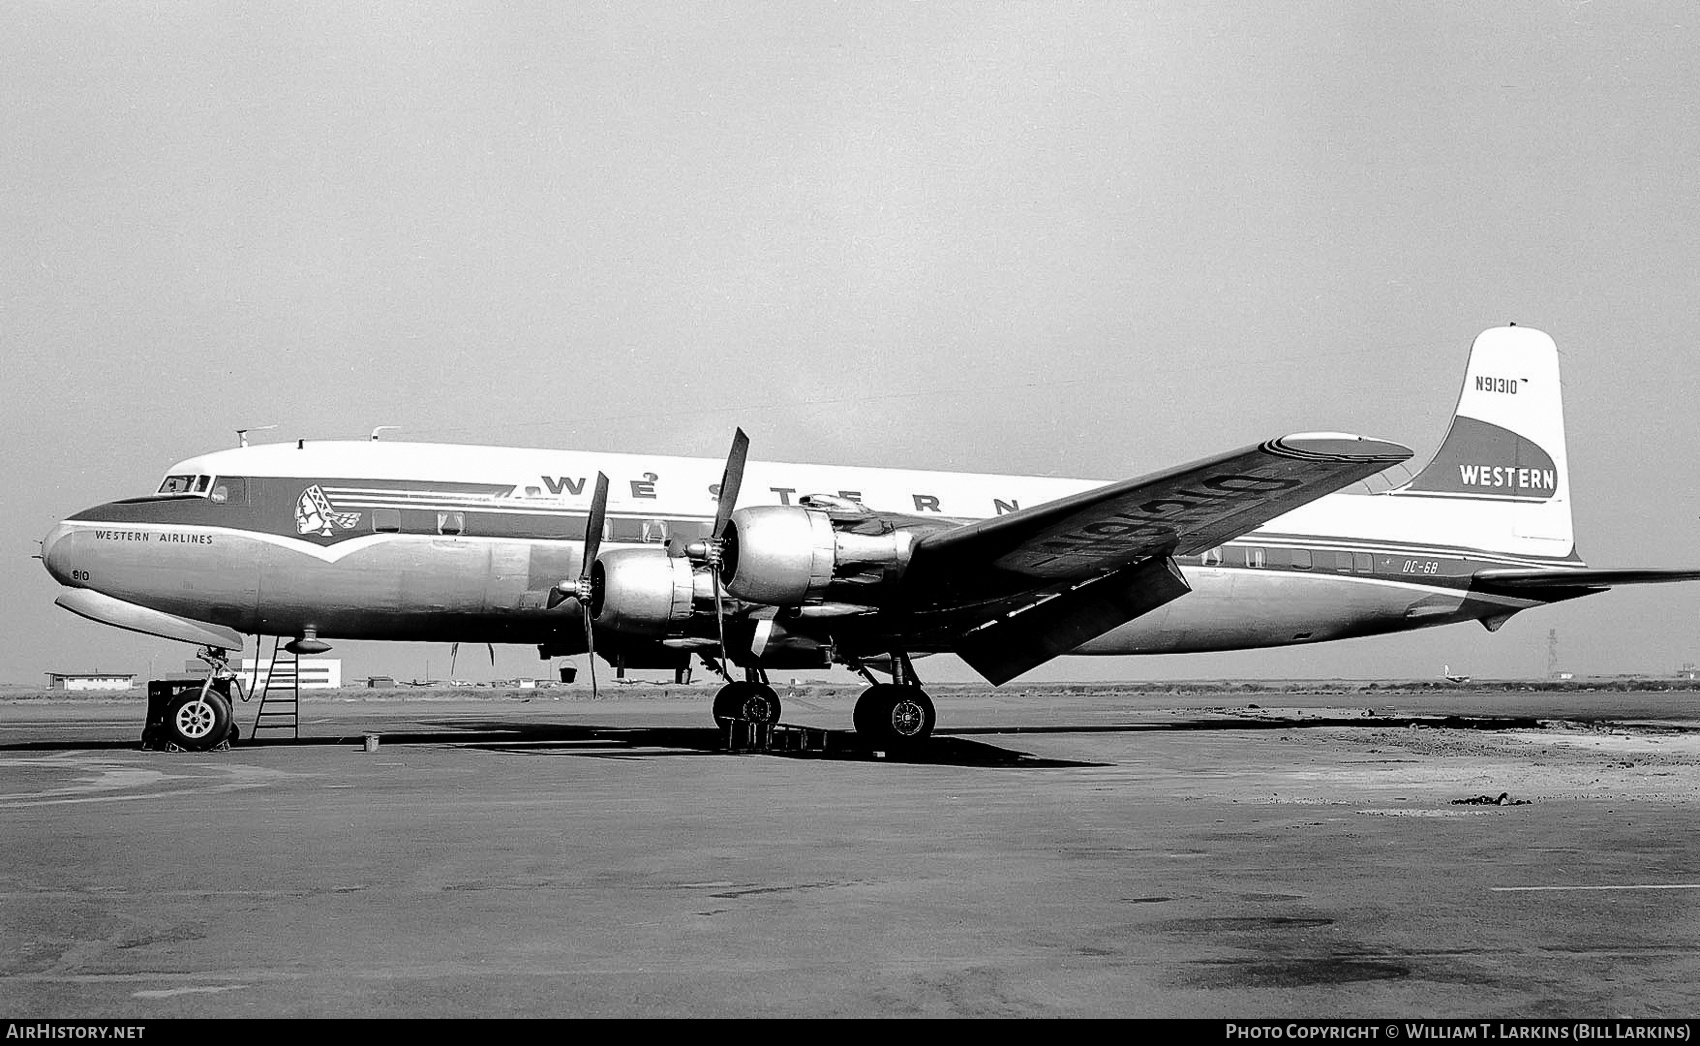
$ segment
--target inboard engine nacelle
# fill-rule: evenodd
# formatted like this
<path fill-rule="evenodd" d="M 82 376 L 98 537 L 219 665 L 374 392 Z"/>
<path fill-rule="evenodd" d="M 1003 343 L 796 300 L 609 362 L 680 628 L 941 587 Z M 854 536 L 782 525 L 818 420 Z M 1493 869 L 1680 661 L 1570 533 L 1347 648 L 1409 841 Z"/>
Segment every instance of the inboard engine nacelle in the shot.
<path fill-rule="evenodd" d="M 893 584 L 903 573 L 919 535 L 912 529 L 898 527 L 874 513 L 833 513 L 822 509 L 796 506 L 761 506 L 734 511 L 724 539 L 723 559 L 725 588 L 738 599 L 775 606 L 797 607 L 829 598 L 851 602 L 872 599 L 872 590 Z"/>
<path fill-rule="evenodd" d="M 593 566 L 591 612 L 598 626 L 628 635 L 656 637 L 681 633 L 692 616 L 695 599 L 713 600 L 713 591 L 707 573 L 697 571 L 687 559 L 672 557 L 662 548 L 617 549 L 602 554 Z"/>

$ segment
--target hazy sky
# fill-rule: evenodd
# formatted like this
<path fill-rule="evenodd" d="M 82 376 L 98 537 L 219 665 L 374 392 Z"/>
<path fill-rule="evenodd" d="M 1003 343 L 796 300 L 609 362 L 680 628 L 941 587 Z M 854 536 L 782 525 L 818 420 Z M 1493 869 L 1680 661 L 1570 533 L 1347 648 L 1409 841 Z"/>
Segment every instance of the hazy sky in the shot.
<path fill-rule="evenodd" d="M 235 443 L 235 428 L 277 424 L 260 438 L 362 436 L 377 424 L 401 426 L 395 438 L 722 455 L 737 424 L 751 432 L 758 458 L 1122 479 L 1289 431 L 1344 428 L 1432 450 L 1443 434 L 1472 337 L 1509 320 L 1547 330 L 1562 349 L 1580 553 L 1596 566 L 1700 564 L 1696 304 L 1700 299 L 1700 35 L 1691 3 L 562 5 L 134 4 L 59 1 L 12 5 L 0 17 L 0 508 L 12 539 L 0 563 L 0 681 L 38 682 L 46 670 L 177 668 L 192 649 L 88 623 L 51 605 L 58 588 L 32 556 L 52 523 L 79 508 L 152 490 L 170 462 Z M 1519 616 L 1493 637 L 1474 625 L 1271 653 L 1053 662 L 1033 678 L 1285 676 L 1541 675 L 1555 627 L 1565 667 L 1584 672 L 1666 671 L 1700 656 L 1700 584 L 1630 589 Z M 339 644 L 347 673 L 445 674 L 447 646 Z M 533 649 L 499 648 L 498 675 L 538 672 Z M 462 652 L 459 675 L 488 678 L 483 650 Z M 962 668 L 931 660 L 922 677 L 964 678 Z"/>

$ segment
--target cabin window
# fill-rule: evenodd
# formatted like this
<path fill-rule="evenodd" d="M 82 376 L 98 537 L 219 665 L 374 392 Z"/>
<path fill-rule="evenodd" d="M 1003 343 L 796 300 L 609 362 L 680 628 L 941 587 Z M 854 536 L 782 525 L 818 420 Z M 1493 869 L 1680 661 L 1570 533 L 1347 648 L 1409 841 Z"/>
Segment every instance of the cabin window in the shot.
<path fill-rule="evenodd" d="M 197 477 L 194 489 L 194 493 L 205 493 L 208 489 L 211 480 L 210 476 L 201 475 Z"/>
<path fill-rule="evenodd" d="M 1257 546 L 1248 546 L 1245 550 L 1245 560 L 1247 566 L 1260 568 L 1266 565 L 1265 548 Z"/>
<path fill-rule="evenodd" d="M 641 534 L 641 540 L 646 543 L 666 543 L 668 539 L 668 525 L 665 520 L 655 519 L 646 519 L 642 521 Z"/>
<path fill-rule="evenodd" d="M 211 490 L 208 495 L 208 499 L 215 504 L 224 504 L 234 502 L 240 504 L 245 504 L 247 498 L 245 480 L 240 477 L 220 477 L 215 479 Z"/>
<path fill-rule="evenodd" d="M 464 512 L 438 512 L 437 517 L 438 534 L 452 536 L 459 535 L 465 531 L 465 523 Z"/>
<path fill-rule="evenodd" d="M 1335 552 L 1334 557 L 1336 571 L 1349 573 L 1353 570 L 1352 554 L 1345 552 Z"/>
<path fill-rule="evenodd" d="M 1201 557 L 1201 564 L 1206 567 L 1219 566 L 1223 563 L 1223 551 L 1221 547 L 1217 547 L 1208 550 L 1203 553 Z"/>
<path fill-rule="evenodd" d="M 1355 568 L 1358 573 L 1372 573 L 1374 569 L 1374 560 L 1372 554 L 1362 553 L 1356 553 L 1353 555 Z"/>
<path fill-rule="evenodd" d="M 1312 555 L 1310 550 L 1306 549 L 1294 549 L 1291 553 L 1291 561 L 1294 568 L 1308 570 L 1312 568 Z"/>
<path fill-rule="evenodd" d="M 399 509 L 389 508 L 376 508 L 371 511 L 371 523 L 373 531 L 379 533 L 398 533 L 401 529 L 401 517 Z"/>

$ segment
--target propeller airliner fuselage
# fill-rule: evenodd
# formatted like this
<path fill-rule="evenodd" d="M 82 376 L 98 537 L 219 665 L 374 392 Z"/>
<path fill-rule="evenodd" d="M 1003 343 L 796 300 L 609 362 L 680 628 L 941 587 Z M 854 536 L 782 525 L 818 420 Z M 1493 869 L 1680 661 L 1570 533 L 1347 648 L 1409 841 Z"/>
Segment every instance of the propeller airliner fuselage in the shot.
<path fill-rule="evenodd" d="M 878 748 L 920 743 L 936 718 L 912 668 L 911 655 L 952 651 L 997 684 L 1062 654 L 1113 655 L 1222 650 L 1316 642 L 1473 620 L 1494 629 L 1519 610 L 1624 584 L 1700 577 L 1700 571 L 1588 570 L 1574 552 L 1556 348 L 1542 332 L 1509 326 L 1477 338 L 1452 427 L 1432 462 L 1407 482 L 1381 490 L 1350 487 L 1411 457 L 1401 445 L 1334 432 L 1287 436 L 1131 481 L 1106 482 L 745 461 L 742 432 L 728 460 L 372 441 L 300 441 L 217 451 L 173 465 L 156 493 L 80 511 L 55 527 L 42 546 L 63 607 L 103 623 L 226 651 L 242 649 L 244 635 L 291 637 L 296 651 L 322 650 L 330 638 L 535 644 L 545 657 L 589 653 L 628 667 L 683 667 L 696 655 L 728 675 L 715 704 L 716 719 L 774 722 L 780 709 L 766 670 L 846 664 L 871 681 L 854 715 L 858 732 Z M 230 714 L 206 688 L 175 717 L 184 748 L 213 745 Z"/>

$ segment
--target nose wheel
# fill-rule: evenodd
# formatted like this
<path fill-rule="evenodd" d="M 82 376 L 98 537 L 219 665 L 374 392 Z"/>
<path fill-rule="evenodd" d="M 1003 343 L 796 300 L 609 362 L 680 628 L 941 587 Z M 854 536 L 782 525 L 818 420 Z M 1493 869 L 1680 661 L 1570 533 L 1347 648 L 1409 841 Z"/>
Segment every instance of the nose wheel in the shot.
<path fill-rule="evenodd" d="M 163 739 L 182 749 L 190 751 L 208 751 L 227 739 L 234 740 L 235 729 L 230 706 L 226 698 L 218 691 L 209 689 L 204 692 L 197 690 L 187 690 L 174 697 L 169 704 L 162 725 Z"/>

